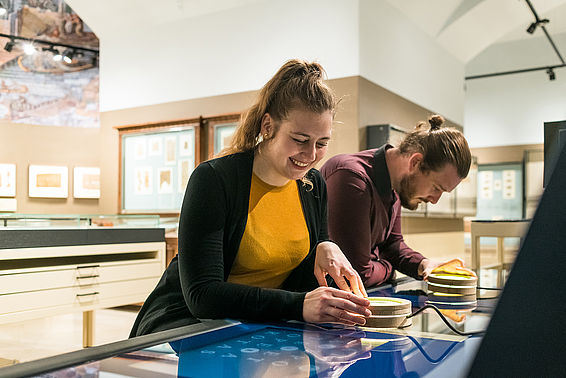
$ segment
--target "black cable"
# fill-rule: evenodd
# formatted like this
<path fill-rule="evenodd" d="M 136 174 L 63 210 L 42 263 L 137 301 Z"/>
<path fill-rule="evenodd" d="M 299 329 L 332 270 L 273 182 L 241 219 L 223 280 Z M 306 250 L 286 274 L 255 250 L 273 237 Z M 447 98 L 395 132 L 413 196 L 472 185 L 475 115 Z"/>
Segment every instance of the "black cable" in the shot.
<path fill-rule="evenodd" d="M 436 311 L 436 312 L 447 326 L 455 333 L 462 336 L 468 336 L 477 335 L 485 333 L 485 330 L 480 331 L 464 332 L 458 330 L 452 326 L 441 312 L 436 306 L 429 304 L 427 304 L 410 315 L 406 318 L 410 318 L 415 316 L 421 312 L 428 308 L 430 308 Z"/>
<path fill-rule="evenodd" d="M 417 348 L 427 360 L 433 364 L 437 364 L 443 361 L 445 358 L 452 350 L 458 343 L 459 342 L 454 342 L 444 351 L 440 357 L 435 359 L 433 358 L 429 355 L 415 338 L 411 336 L 407 336 L 414 344 Z"/>

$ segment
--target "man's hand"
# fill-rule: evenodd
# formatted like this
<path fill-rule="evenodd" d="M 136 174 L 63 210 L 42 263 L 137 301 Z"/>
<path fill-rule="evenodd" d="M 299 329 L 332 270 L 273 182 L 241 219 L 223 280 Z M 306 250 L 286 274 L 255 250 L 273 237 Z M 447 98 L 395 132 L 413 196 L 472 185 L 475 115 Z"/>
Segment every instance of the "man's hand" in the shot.
<path fill-rule="evenodd" d="M 469 277 L 476 277 L 476 273 L 469 269 L 464 267 L 464 263 L 462 259 L 458 258 L 443 262 L 442 263 L 431 260 L 425 258 L 420 262 L 418 269 L 418 273 L 425 281 L 431 273 L 439 273 L 452 274 Z"/>
<path fill-rule="evenodd" d="M 353 269 L 350 263 L 338 246 L 334 242 L 326 241 L 318 244 L 316 251 L 314 273 L 320 286 L 327 286 L 326 275 L 329 274 L 334 280 L 339 288 L 346 291 L 351 292 L 361 297 L 366 297 L 368 296 L 361 279 L 357 272 Z"/>

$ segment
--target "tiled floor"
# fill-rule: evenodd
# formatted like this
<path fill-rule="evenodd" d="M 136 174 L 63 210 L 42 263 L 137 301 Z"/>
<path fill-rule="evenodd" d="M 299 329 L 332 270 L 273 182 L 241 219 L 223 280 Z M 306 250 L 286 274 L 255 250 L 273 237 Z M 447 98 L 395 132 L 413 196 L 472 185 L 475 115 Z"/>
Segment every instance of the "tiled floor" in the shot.
<path fill-rule="evenodd" d="M 0 326 L 0 359 L 13 360 L 23 362 L 82 349 L 82 313 L 74 313 L 40 319 L 8 324 Z M 95 310 L 95 334 L 94 339 L 95 345 L 99 345 L 126 339 L 140 307 L 131 306 L 111 309 Z"/>

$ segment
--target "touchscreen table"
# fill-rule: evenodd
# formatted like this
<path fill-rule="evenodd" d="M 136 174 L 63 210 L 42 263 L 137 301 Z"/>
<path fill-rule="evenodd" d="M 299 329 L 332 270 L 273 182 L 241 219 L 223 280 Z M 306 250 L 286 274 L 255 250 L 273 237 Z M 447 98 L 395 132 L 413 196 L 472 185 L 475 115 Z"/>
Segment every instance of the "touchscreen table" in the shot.
<path fill-rule="evenodd" d="M 281 376 L 300 377 L 379 377 L 460 376 L 464 375 L 482 338 L 456 335 L 445 325 L 437 314 L 428 310 L 415 316 L 411 326 L 403 329 L 378 329 L 329 325 L 320 326 L 295 322 L 262 324 L 231 321 L 210 321 L 176 330 L 166 331 L 169 339 L 135 348 L 147 336 L 112 344 L 115 352 L 110 356 L 99 347 L 76 352 L 74 357 L 61 361 L 66 355 L 25 363 L 0 370 L 0 377 L 13 373 L 17 376 L 72 377 L 242 377 L 277 377 Z M 453 327 L 464 332 L 485 329 L 496 299 L 482 299 L 481 294 L 473 307 L 456 304 L 455 308 L 439 305 Z M 411 301 L 413 313 L 428 302 L 425 283 L 407 279 L 403 282 L 371 291 L 370 296 L 405 298 Z M 89 353 L 80 361 L 81 353 Z M 41 362 L 46 369 L 41 371 Z M 155 338 L 160 334 L 148 335 Z M 57 366 L 65 368 L 52 369 Z"/>

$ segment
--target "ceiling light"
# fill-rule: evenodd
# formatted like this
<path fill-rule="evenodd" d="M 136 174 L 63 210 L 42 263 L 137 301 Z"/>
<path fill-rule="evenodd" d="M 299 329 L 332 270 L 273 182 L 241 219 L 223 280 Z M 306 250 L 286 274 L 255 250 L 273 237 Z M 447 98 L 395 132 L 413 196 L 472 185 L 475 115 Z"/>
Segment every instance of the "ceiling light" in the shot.
<path fill-rule="evenodd" d="M 28 55 L 33 55 L 36 51 L 36 50 L 32 43 L 25 43 L 23 47 L 24 53 Z"/>
<path fill-rule="evenodd" d="M 546 71 L 549 76 L 549 80 L 551 80 L 552 81 L 556 79 L 556 76 L 554 71 L 553 68 L 548 68 L 550 69 L 546 69 L 548 70 Z"/>
<path fill-rule="evenodd" d="M 526 30 L 529 34 L 533 34 L 538 26 L 545 26 L 543 25 L 549 23 L 549 20 L 547 19 L 541 19 L 543 20 L 538 20 L 530 24 L 528 28 Z"/>
<path fill-rule="evenodd" d="M 14 46 L 15 46 L 15 42 L 12 38 L 10 41 L 8 41 L 4 47 L 4 48 L 7 52 L 11 52 Z"/>
<path fill-rule="evenodd" d="M 64 51 L 62 55 L 62 59 L 65 63 L 70 64 L 72 63 L 73 58 L 75 54 L 74 50 L 72 50 L 68 49 Z"/>

